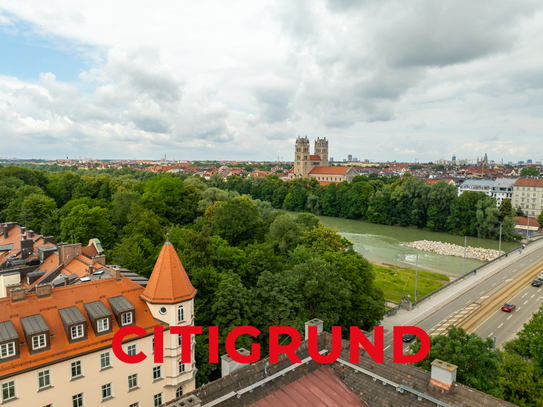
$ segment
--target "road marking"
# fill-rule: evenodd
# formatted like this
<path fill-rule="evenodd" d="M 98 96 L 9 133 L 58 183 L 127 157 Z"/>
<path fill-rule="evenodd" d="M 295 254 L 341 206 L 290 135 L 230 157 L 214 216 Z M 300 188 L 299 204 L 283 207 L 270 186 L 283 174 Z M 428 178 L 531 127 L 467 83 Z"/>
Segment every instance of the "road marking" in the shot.
<path fill-rule="evenodd" d="M 503 323 L 499 325 L 498 328 L 499 330 L 503 325 L 505 323 Z"/>
<path fill-rule="evenodd" d="M 543 297 L 540 297 L 535 301 L 538 301 L 542 299 L 540 298 L 543 298 Z"/>
<path fill-rule="evenodd" d="M 470 299 L 466 304 L 468 304 L 472 301 Z"/>
<path fill-rule="evenodd" d="M 507 279 L 506 282 L 514 281 L 513 280 L 513 279 Z"/>
<path fill-rule="evenodd" d="M 534 293 L 530 298 L 532 298 L 536 295 Z"/>
<path fill-rule="evenodd" d="M 541 291 L 541 287 L 540 290 L 539 288 L 537 292 L 540 292 Z"/>
<path fill-rule="evenodd" d="M 506 319 L 508 320 L 513 316 L 511 315 Z"/>
<path fill-rule="evenodd" d="M 479 294 L 483 294 L 485 291 L 484 290 Z"/>
<path fill-rule="evenodd" d="M 488 337 L 492 336 L 493 334 L 493 332 L 489 334 Z"/>
<path fill-rule="evenodd" d="M 527 294 L 528 296 L 528 293 L 526 293 L 520 298 L 524 298 Z"/>
<path fill-rule="evenodd" d="M 497 284 L 495 283 L 491 285 L 493 286 L 492 287 Z"/>
<path fill-rule="evenodd" d="M 480 299 L 486 299 L 490 297 L 488 296 L 484 296 L 480 297 Z"/>
<path fill-rule="evenodd" d="M 525 305 L 528 301 L 528 300 L 524 302 L 523 305 Z"/>
<path fill-rule="evenodd" d="M 389 345 L 383 350 L 385 351 L 389 348 L 390 348 L 391 345 Z"/>
<path fill-rule="evenodd" d="M 522 308 L 520 307 L 516 310 L 518 311 Z"/>

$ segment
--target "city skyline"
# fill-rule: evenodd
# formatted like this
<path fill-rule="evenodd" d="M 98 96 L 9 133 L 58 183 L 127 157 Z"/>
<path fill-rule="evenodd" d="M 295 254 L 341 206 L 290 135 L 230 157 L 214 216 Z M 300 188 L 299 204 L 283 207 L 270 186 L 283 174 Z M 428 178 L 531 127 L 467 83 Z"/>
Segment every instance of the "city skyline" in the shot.
<path fill-rule="evenodd" d="M 75 2 L 60 10 L 47 2 L 29 1 L 25 7 L 0 0 L 0 51 L 5 56 L 0 71 L 0 131 L 4 156 L 52 158 L 83 156 L 126 159 L 156 159 L 165 154 L 190 160 L 216 159 L 261 160 L 289 159 L 296 136 L 329 137 L 331 156 L 343 159 L 349 155 L 374 161 L 429 162 L 441 157 L 475 158 L 480 151 L 501 162 L 541 161 L 543 150 L 541 139 L 543 97 L 541 45 L 542 5 L 532 0 L 513 3 L 478 2 L 476 6 L 467 2 L 357 2 L 332 0 L 320 2 L 206 2 L 187 4 L 140 2 L 138 6 Z"/>

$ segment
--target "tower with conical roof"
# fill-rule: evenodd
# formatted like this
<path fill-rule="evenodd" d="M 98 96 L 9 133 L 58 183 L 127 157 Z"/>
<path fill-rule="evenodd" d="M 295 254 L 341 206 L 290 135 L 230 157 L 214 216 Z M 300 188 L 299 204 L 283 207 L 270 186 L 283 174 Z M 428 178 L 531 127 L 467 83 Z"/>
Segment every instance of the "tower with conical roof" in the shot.
<path fill-rule="evenodd" d="M 160 253 L 147 285 L 141 297 L 147 304 L 154 318 L 170 326 L 194 326 L 194 300 L 197 290 L 193 287 L 173 245 L 169 241 L 169 235 Z M 164 333 L 164 351 L 163 376 L 168 381 L 165 385 L 165 400 L 170 400 L 195 389 L 195 378 L 196 374 L 195 361 L 195 339 L 193 339 L 193 345 L 191 349 L 191 363 L 182 364 L 181 359 L 181 339 L 179 335 L 173 335 L 165 328 Z M 172 394 L 166 394 L 167 390 Z"/>

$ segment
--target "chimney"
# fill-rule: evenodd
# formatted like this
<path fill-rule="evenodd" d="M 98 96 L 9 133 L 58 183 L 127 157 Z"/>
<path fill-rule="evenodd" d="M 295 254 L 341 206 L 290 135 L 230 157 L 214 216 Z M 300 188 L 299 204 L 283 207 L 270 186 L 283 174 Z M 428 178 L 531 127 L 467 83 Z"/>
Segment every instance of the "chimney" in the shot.
<path fill-rule="evenodd" d="M 189 396 L 185 398 L 183 398 L 172 405 L 172 407 L 201 407 L 201 400 L 195 396 Z"/>
<path fill-rule="evenodd" d="M 34 231 L 30 230 L 27 233 L 27 238 L 31 239 L 32 238 L 34 237 Z"/>
<path fill-rule="evenodd" d="M 117 268 L 116 267 L 113 271 L 113 276 L 115 277 L 116 281 L 121 281 L 121 270 Z"/>
<path fill-rule="evenodd" d="M 66 266 L 73 261 L 76 257 L 82 253 L 82 246 L 80 242 L 75 244 L 63 244 L 58 246 L 59 254 L 59 264 L 63 264 Z"/>
<path fill-rule="evenodd" d="M 105 255 L 101 254 L 103 255 L 97 255 L 92 257 L 92 263 L 93 265 L 97 263 L 103 266 L 107 265 L 106 264 L 106 260 Z"/>
<path fill-rule="evenodd" d="M 26 259 L 27 258 L 32 254 L 33 254 L 33 247 L 34 243 L 32 239 L 28 239 L 22 238 L 20 243 L 21 249 L 21 255 L 22 259 Z"/>
<path fill-rule="evenodd" d="M 43 298 L 50 297 L 51 295 L 51 284 L 49 283 L 42 283 L 44 284 L 37 285 L 36 288 L 37 298 Z"/>
<path fill-rule="evenodd" d="M 21 231 L 21 235 L 24 235 L 26 232 L 26 227 L 20 227 Z"/>
<path fill-rule="evenodd" d="M 53 236 L 49 236 L 47 237 L 43 237 L 43 241 L 45 244 L 50 243 L 54 243 L 54 239 Z"/>
<path fill-rule="evenodd" d="M 452 385 L 455 380 L 456 382 L 457 366 L 448 363 L 437 359 L 431 363 L 431 377 L 430 384 L 436 387 L 446 391 L 450 391 Z"/>
<path fill-rule="evenodd" d="M 323 330 L 323 321 L 319 319 L 313 319 L 305 323 L 305 340 L 308 340 L 308 327 L 313 326 L 317 326 L 317 333 L 321 333 Z"/>
<path fill-rule="evenodd" d="M 20 287 L 16 288 L 11 288 L 9 291 L 11 302 L 13 303 L 26 300 L 26 289 L 23 287 Z"/>
<path fill-rule="evenodd" d="M 228 356 L 228 354 L 224 354 L 226 355 L 221 356 L 221 365 L 222 377 L 232 373 L 246 366 L 247 364 L 238 363 Z M 246 356 L 250 356 L 250 352 L 243 348 L 237 349 L 237 351 L 240 355 Z"/>

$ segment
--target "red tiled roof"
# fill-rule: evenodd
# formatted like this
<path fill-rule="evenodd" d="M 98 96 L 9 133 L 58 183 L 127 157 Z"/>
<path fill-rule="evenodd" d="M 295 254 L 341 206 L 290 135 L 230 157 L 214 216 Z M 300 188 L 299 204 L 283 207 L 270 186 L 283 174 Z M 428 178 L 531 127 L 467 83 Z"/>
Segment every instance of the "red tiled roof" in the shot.
<path fill-rule="evenodd" d="M 368 405 L 343 381 L 335 374 L 333 369 L 327 366 L 323 366 L 315 371 L 278 390 L 264 398 L 250 405 L 250 407 L 359 407 L 368 407 Z"/>
<path fill-rule="evenodd" d="M 337 184 L 337 182 L 331 181 L 318 181 L 320 185 L 325 186 L 332 183 Z"/>
<path fill-rule="evenodd" d="M 349 167 L 345 167 L 337 166 L 339 167 L 325 166 L 315 166 L 310 172 L 310 174 L 322 174 L 343 175 L 351 168 Z"/>
<path fill-rule="evenodd" d="M 13 303 L 9 297 L 0 299 L 0 322 L 11 321 L 14 326 L 21 341 L 25 338 L 20 318 L 40 314 L 54 336 L 50 337 L 50 350 L 30 355 L 28 345 L 20 346 L 20 357 L 12 361 L 1 363 L 2 376 L 12 375 L 20 371 L 52 363 L 61 359 L 74 356 L 110 346 L 114 335 L 120 329 L 114 317 L 112 321 L 112 333 L 107 334 L 96 337 L 92 327 L 87 329 L 87 340 L 70 344 L 61 319 L 58 310 L 69 307 L 76 306 L 85 317 L 87 312 L 83 305 L 90 302 L 101 301 L 107 308 L 111 310 L 107 299 L 123 295 L 135 308 L 135 320 L 137 325 L 152 333 L 153 327 L 161 324 L 154 319 L 145 302 L 139 298 L 143 290 L 140 285 L 126 278 L 117 281 L 113 278 L 109 278 L 90 282 L 60 287 L 52 289 L 50 297 L 38 299 L 36 293 L 27 293 L 26 300 Z"/>
<path fill-rule="evenodd" d="M 164 244 L 145 290 L 142 294 L 141 298 L 151 303 L 176 303 L 193 298 L 196 294 L 196 290 L 192 285 L 180 260 L 175 249 L 171 243 L 168 241 Z"/>
<path fill-rule="evenodd" d="M 539 229 L 541 226 L 538 221 L 537 218 L 533 217 L 529 217 L 529 223 L 528 221 L 528 217 L 520 217 L 518 216 L 514 218 L 514 221 L 515 225 L 519 225 L 528 226 L 528 224 L 531 228 L 533 226 L 537 226 Z"/>
<path fill-rule="evenodd" d="M 97 255 L 98 253 L 93 245 L 89 245 L 81 248 L 84 255 L 90 258 Z"/>
<path fill-rule="evenodd" d="M 321 160 L 321 157 L 318 155 L 310 155 L 310 160 Z"/>
<path fill-rule="evenodd" d="M 516 181 L 514 185 L 517 186 L 526 186 L 543 187 L 543 179 L 531 179 L 521 178 Z"/>

